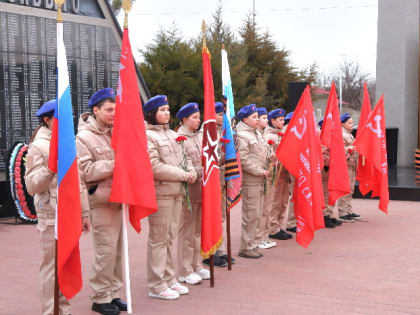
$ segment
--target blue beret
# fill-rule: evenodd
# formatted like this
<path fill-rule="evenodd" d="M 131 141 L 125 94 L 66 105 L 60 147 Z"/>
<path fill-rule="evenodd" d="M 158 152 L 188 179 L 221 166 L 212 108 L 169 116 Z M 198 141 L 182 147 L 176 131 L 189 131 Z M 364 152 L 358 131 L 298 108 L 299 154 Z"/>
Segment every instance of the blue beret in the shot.
<path fill-rule="evenodd" d="M 223 103 L 219 102 L 216 102 L 215 105 L 215 112 L 218 113 L 224 112 L 224 107 Z"/>
<path fill-rule="evenodd" d="M 351 115 L 348 113 L 344 113 L 344 114 L 340 116 L 341 123 L 345 123 L 347 120 L 351 118 Z"/>
<path fill-rule="evenodd" d="M 319 121 L 318 124 L 318 125 L 321 129 L 323 124 L 323 119 Z"/>
<path fill-rule="evenodd" d="M 294 112 L 292 112 L 288 113 L 285 117 L 285 121 L 290 121 L 292 117 Z"/>
<path fill-rule="evenodd" d="M 91 97 L 88 103 L 88 107 L 91 108 L 98 104 L 99 103 L 104 100 L 109 99 L 115 100 L 115 94 L 113 89 L 111 88 L 104 88 L 94 93 Z"/>
<path fill-rule="evenodd" d="M 45 103 L 40 107 L 36 113 L 36 116 L 40 118 L 45 116 L 49 116 L 54 114 L 55 109 L 57 105 L 57 103 L 55 99 L 54 99 Z"/>
<path fill-rule="evenodd" d="M 245 106 L 240 109 L 237 115 L 237 117 L 241 120 L 247 117 L 256 112 L 257 112 L 257 108 L 255 104 L 250 104 Z"/>
<path fill-rule="evenodd" d="M 188 117 L 194 113 L 199 112 L 199 107 L 197 103 L 189 103 L 187 104 L 182 106 L 178 112 L 177 111 L 176 117 L 180 120 L 182 120 L 184 118 Z"/>
<path fill-rule="evenodd" d="M 268 115 L 267 111 L 265 107 L 261 107 L 257 108 L 258 115 L 260 116 L 264 115 Z"/>
<path fill-rule="evenodd" d="M 145 104 L 143 108 L 145 112 L 149 112 L 160 107 L 168 104 L 167 96 L 165 95 L 156 95 L 148 100 Z"/>
<path fill-rule="evenodd" d="M 271 119 L 275 119 L 279 117 L 284 117 L 286 113 L 284 109 L 275 109 L 273 110 L 268 113 L 268 118 L 271 122 Z"/>

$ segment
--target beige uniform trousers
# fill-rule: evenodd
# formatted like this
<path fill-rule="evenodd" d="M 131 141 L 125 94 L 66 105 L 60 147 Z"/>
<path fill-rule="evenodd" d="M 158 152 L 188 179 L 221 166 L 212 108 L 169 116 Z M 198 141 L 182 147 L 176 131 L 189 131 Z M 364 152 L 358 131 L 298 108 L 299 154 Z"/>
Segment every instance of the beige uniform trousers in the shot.
<path fill-rule="evenodd" d="M 334 210 L 335 207 L 328 204 L 328 186 L 329 172 L 322 169 L 321 174 L 322 178 L 322 182 L 324 199 L 325 206 L 323 211 L 323 215 L 328 217 L 331 218 L 337 217 L 337 215 L 335 215 Z"/>
<path fill-rule="evenodd" d="M 240 250 L 252 250 L 256 248 L 258 243 L 256 237 L 264 203 L 264 192 L 263 185 L 258 184 L 254 185 L 242 185 L 242 214 L 241 245 Z"/>
<path fill-rule="evenodd" d="M 177 282 L 176 277 L 175 258 L 175 242 L 178 232 L 180 218 L 183 206 L 182 203 L 183 196 L 175 197 L 168 196 L 167 199 L 161 199 L 161 196 L 157 196 L 158 211 L 148 216 L 149 225 L 149 229 L 147 261 L 147 279 L 150 292 L 158 294 L 164 291 L 169 287 L 173 286 Z"/>
<path fill-rule="evenodd" d="M 51 224 L 40 229 L 40 244 L 42 252 L 40 269 L 41 291 L 41 315 L 54 315 L 54 297 L 55 275 L 55 227 Z M 59 305 L 60 315 L 67 315 L 71 314 L 70 304 L 60 292 Z"/>
<path fill-rule="evenodd" d="M 352 199 L 352 195 L 354 191 L 355 182 L 356 174 L 356 168 L 354 167 L 348 167 L 348 172 L 350 184 L 351 194 L 345 196 L 339 199 L 337 203 L 338 209 L 338 213 L 340 217 L 352 213 L 352 203 L 351 205 Z"/>
<path fill-rule="evenodd" d="M 220 246 L 216 251 L 215 255 L 220 256 L 227 255 L 226 247 L 225 243 L 227 238 L 226 237 L 226 189 L 225 182 L 224 179 L 222 183 L 221 181 L 221 189 L 222 195 L 221 193 L 221 198 L 222 206 L 221 204 L 222 212 L 222 232 L 223 240 Z"/>
<path fill-rule="evenodd" d="M 294 204 L 292 201 L 294 187 L 295 183 L 295 179 L 294 177 L 290 175 L 291 182 L 289 188 L 289 195 L 288 210 L 287 228 L 295 228 L 297 224 L 296 221 L 294 210 Z"/>
<path fill-rule="evenodd" d="M 93 295 L 90 299 L 95 303 L 109 303 L 115 298 L 120 298 L 120 290 L 123 285 L 122 252 L 122 214 L 121 209 L 116 206 L 109 207 L 103 206 L 90 209 L 90 215 L 93 241 L 95 254 L 92 266 L 92 274 L 90 278 L 90 286 L 93 290 Z"/>
<path fill-rule="evenodd" d="M 287 226 L 288 210 L 289 199 L 290 189 L 290 175 L 285 171 L 283 169 L 280 175 L 278 181 L 274 194 L 274 199 L 271 214 L 269 221 L 270 227 L 270 234 L 275 234 L 282 230 L 286 230 Z"/>
<path fill-rule="evenodd" d="M 192 211 L 191 212 L 185 204 L 183 207 L 179 225 L 178 240 L 178 270 L 179 276 L 185 277 L 190 274 L 203 268 L 201 261 L 200 251 L 201 247 L 201 214 L 202 202 L 191 202 Z"/>
<path fill-rule="evenodd" d="M 268 236 L 270 231 L 269 220 L 271 216 L 272 208 L 273 207 L 274 195 L 275 187 L 271 185 L 271 182 L 267 182 L 267 189 L 263 199 L 264 199 L 263 206 L 261 213 L 261 216 L 258 227 L 256 239 L 258 245 L 259 241 L 268 240 Z"/>

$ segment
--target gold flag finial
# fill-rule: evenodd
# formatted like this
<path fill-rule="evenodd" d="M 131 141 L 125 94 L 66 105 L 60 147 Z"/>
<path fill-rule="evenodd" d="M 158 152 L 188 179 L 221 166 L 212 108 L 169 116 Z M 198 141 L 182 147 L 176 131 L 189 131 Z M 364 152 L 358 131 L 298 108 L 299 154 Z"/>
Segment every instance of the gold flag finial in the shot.
<path fill-rule="evenodd" d="M 123 8 L 125 16 L 124 19 L 124 28 L 128 28 L 128 14 L 132 7 L 132 1 L 130 0 L 123 0 L 122 8 Z"/>
<path fill-rule="evenodd" d="M 203 18 L 202 25 L 202 34 L 203 38 L 202 36 L 203 47 L 207 46 L 206 45 L 206 24 L 204 19 Z"/>
<path fill-rule="evenodd" d="M 62 5 L 63 5 L 65 0 L 54 0 L 55 4 L 58 6 L 57 11 L 57 21 L 58 23 L 62 23 L 63 22 L 62 11 Z"/>

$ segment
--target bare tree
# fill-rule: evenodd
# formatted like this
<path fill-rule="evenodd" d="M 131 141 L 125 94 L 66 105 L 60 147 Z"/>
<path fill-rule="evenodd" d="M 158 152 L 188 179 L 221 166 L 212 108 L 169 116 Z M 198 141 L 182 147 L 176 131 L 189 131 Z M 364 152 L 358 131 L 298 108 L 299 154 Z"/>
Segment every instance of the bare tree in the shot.
<path fill-rule="evenodd" d="M 318 84 L 323 87 L 329 87 L 332 81 L 335 81 L 338 89 L 338 84 L 341 76 L 342 82 L 342 99 L 350 104 L 354 110 L 360 110 L 363 99 L 363 83 L 367 83 L 369 93 L 372 105 L 375 101 L 376 81 L 369 73 L 364 72 L 358 62 L 352 60 L 344 59 L 340 64 L 334 74 L 326 75 L 319 76 Z"/>

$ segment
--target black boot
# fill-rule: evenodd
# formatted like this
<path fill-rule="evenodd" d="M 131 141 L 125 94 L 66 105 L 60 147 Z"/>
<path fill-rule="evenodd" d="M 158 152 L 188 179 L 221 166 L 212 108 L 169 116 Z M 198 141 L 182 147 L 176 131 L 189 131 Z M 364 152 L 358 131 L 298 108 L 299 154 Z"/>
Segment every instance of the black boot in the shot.
<path fill-rule="evenodd" d="M 127 304 L 126 302 L 119 298 L 114 298 L 116 299 L 113 299 L 111 303 L 117 306 L 120 310 L 121 311 L 127 311 Z"/>
<path fill-rule="evenodd" d="M 327 228 L 335 228 L 336 225 L 334 224 L 328 216 L 324 216 L 324 221 L 326 229 Z"/>
<path fill-rule="evenodd" d="M 120 313 L 120 309 L 115 305 L 111 303 L 93 303 L 92 307 L 92 311 L 94 311 L 104 315 L 119 315 Z"/>

